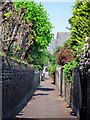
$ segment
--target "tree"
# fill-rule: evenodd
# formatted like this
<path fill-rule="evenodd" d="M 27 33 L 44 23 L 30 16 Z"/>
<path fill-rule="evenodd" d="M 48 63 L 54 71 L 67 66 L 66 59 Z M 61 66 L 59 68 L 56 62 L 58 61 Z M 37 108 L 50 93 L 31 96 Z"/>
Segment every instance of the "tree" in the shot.
<path fill-rule="evenodd" d="M 25 55 L 26 50 L 31 46 L 32 41 L 32 37 L 31 30 L 32 23 L 31 21 L 31 25 L 25 17 L 24 19 L 25 13 L 25 7 L 21 7 L 20 10 L 20 12 L 18 12 L 18 8 L 17 10 L 16 6 L 14 6 L 12 2 L 3 2 L 2 13 L 2 49 L 5 54 L 6 52 L 6 55 L 10 56 L 14 56 L 18 58 L 19 58 Z"/>
<path fill-rule="evenodd" d="M 74 4 L 73 11 L 73 15 L 69 20 L 70 25 L 71 23 L 71 32 L 70 43 L 70 47 L 74 48 L 74 49 L 78 47 L 75 47 L 81 44 L 84 44 L 85 42 L 85 38 L 89 36 L 90 30 L 89 28 L 90 24 L 90 13 L 89 12 L 90 10 L 89 5 L 90 7 L 90 2 L 77 2 Z"/>
<path fill-rule="evenodd" d="M 39 62 L 43 59 L 44 58 L 40 56 L 42 55 L 43 57 L 44 52 L 40 52 L 40 50 L 44 50 L 49 44 L 50 43 L 53 36 L 51 33 L 53 27 L 49 20 L 47 12 L 43 10 L 41 3 L 38 5 L 37 3 L 33 2 L 13 2 L 15 3 L 9 2 L 3 2 L 2 15 L 3 20 L 2 21 L 2 49 L 4 53 L 9 56 L 13 56 L 19 59 L 25 59 L 29 62 L 31 63 L 33 59 L 34 64 L 39 64 L 43 62 Z M 41 57 L 41 60 L 40 59 Z"/>
<path fill-rule="evenodd" d="M 37 49 L 33 49 L 32 51 L 29 51 L 29 55 L 30 55 L 28 59 L 28 62 L 29 60 L 30 64 L 33 64 L 37 66 L 42 69 L 44 65 L 48 64 L 49 58 L 49 52 L 46 50 L 41 51 L 37 51 Z"/>
<path fill-rule="evenodd" d="M 53 34 L 51 34 L 52 29 L 53 27 L 50 22 L 48 16 L 47 12 L 43 10 L 45 9 L 42 8 L 41 2 L 38 6 L 38 4 L 34 2 L 17 2 L 15 3 L 17 8 L 18 8 L 19 11 L 21 7 L 25 7 L 26 8 L 26 12 L 24 13 L 26 13 L 25 18 L 27 18 L 29 21 L 30 23 L 32 20 L 33 26 L 30 28 L 32 28 L 32 32 L 34 36 L 33 40 L 32 38 L 33 43 L 27 50 L 26 54 L 25 55 L 26 59 L 28 57 L 29 51 L 33 49 L 35 46 L 35 50 L 36 48 L 38 52 L 39 50 L 47 48 L 47 47 L 51 41 L 51 40 L 53 36 Z"/>

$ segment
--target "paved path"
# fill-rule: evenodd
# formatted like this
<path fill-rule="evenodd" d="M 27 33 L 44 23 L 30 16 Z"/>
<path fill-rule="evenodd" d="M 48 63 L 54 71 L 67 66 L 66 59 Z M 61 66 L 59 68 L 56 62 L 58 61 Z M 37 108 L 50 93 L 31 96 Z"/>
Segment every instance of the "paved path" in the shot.
<path fill-rule="evenodd" d="M 45 80 L 44 78 L 42 82 L 41 80 L 41 83 L 35 93 L 31 100 L 29 101 L 27 105 L 16 117 L 17 118 L 78 118 L 75 116 L 70 115 L 70 113 L 71 109 L 66 106 L 68 106 L 66 102 L 64 101 L 63 97 L 59 96 L 59 93 L 55 86 L 54 84 L 53 86 L 51 79 L 49 78 L 45 78 Z"/>

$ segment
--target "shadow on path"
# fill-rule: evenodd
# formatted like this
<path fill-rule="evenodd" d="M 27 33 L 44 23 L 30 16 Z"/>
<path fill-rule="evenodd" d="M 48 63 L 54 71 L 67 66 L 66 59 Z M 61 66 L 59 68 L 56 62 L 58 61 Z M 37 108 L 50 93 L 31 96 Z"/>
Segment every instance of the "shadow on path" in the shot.
<path fill-rule="evenodd" d="M 50 83 L 54 85 L 55 85 L 55 82 Z"/>
<path fill-rule="evenodd" d="M 48 79 L 48 78 L 42 78 L 41 81 L 49 80 Z"/>
<path fill-rule="evenodd" d="M 22 108 L 22 111 L 18 113 L 16 117 L 13 119 L 5 119 L 8 120 L 44 120 L 42 119 L 49 120 L 79 120 L 74 116 L 72 116 L 70 107 L 68 106 L 67 105 L 66 100 L 65 102 L 63 98 L 58 95 L 58 91 L 55 86 L 56 85 L 52 85 L 52 81 L 49 77 L 49 79 L 42 79 L 45 80 L 41 82 L 41 83 L 35 92 L 31 100 L 23 110 Z"/>
<path fill-rule="evenodd" d="M 1 119 L 4 120 L 79 120 L 76 118 L 10 118 L 8 119 Z"/>
<path fill-rule="evenodd" d="M 45 95 L 49 95 L 50 94 L 39 93 L 37 94 L 32 95 L 35 96 L 41 95 L 41 96 Z"/>
<path fill-rule="evenodd" d="M 48 88 L 39 88 L 36 90 L 47 91 L 54 91 L 56 89 Z"/>

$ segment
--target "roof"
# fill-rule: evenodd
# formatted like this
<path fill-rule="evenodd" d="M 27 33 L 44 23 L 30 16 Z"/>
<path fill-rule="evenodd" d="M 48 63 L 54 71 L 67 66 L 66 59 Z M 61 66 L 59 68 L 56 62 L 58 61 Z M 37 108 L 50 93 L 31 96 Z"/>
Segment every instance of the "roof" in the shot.
<path fill-rule="evenodd" d="M 56 39 L 52 39 L 50 45 L 49 43 L 49 47 L 47 48 L 50 53 L 53 54 L 54 49 L 55 47 L 63 45 L 65 41 L 67 41 L 70 36 L 70 32 L 57 32 L 57 36 Z"/>
<path fill-rule="evenodd" d="M 56 46 L 63 45 L 65 41 L 67 41 L 70 36 L 70 32 L 57 32 L 57 41 Z"/>

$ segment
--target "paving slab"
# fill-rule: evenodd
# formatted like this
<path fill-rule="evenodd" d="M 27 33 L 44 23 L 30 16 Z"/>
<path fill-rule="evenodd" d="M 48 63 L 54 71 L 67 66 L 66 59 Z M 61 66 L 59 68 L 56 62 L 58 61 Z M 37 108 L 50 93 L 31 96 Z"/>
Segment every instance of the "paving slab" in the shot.
<path fill-rule="evenodd" d="M 59 92 L 54 84 L 52 84 L 52 79 L 49 77 L 45 78 L 41 81 L 41 82 L 38 88 L 34 94 L 32 98 L 28 103 L 21 111 L 16 117 L 17 118 L 68 118 L 68 120 L 69 120 L 69 117 L 72 120 L 74 120 L 78 118 L 75 116 L 73 116 L 69 113 L 72 112 L 71 108 L 67 107 L 69 106 L 66 102 L 63 97 L 59 96 Z"/>

